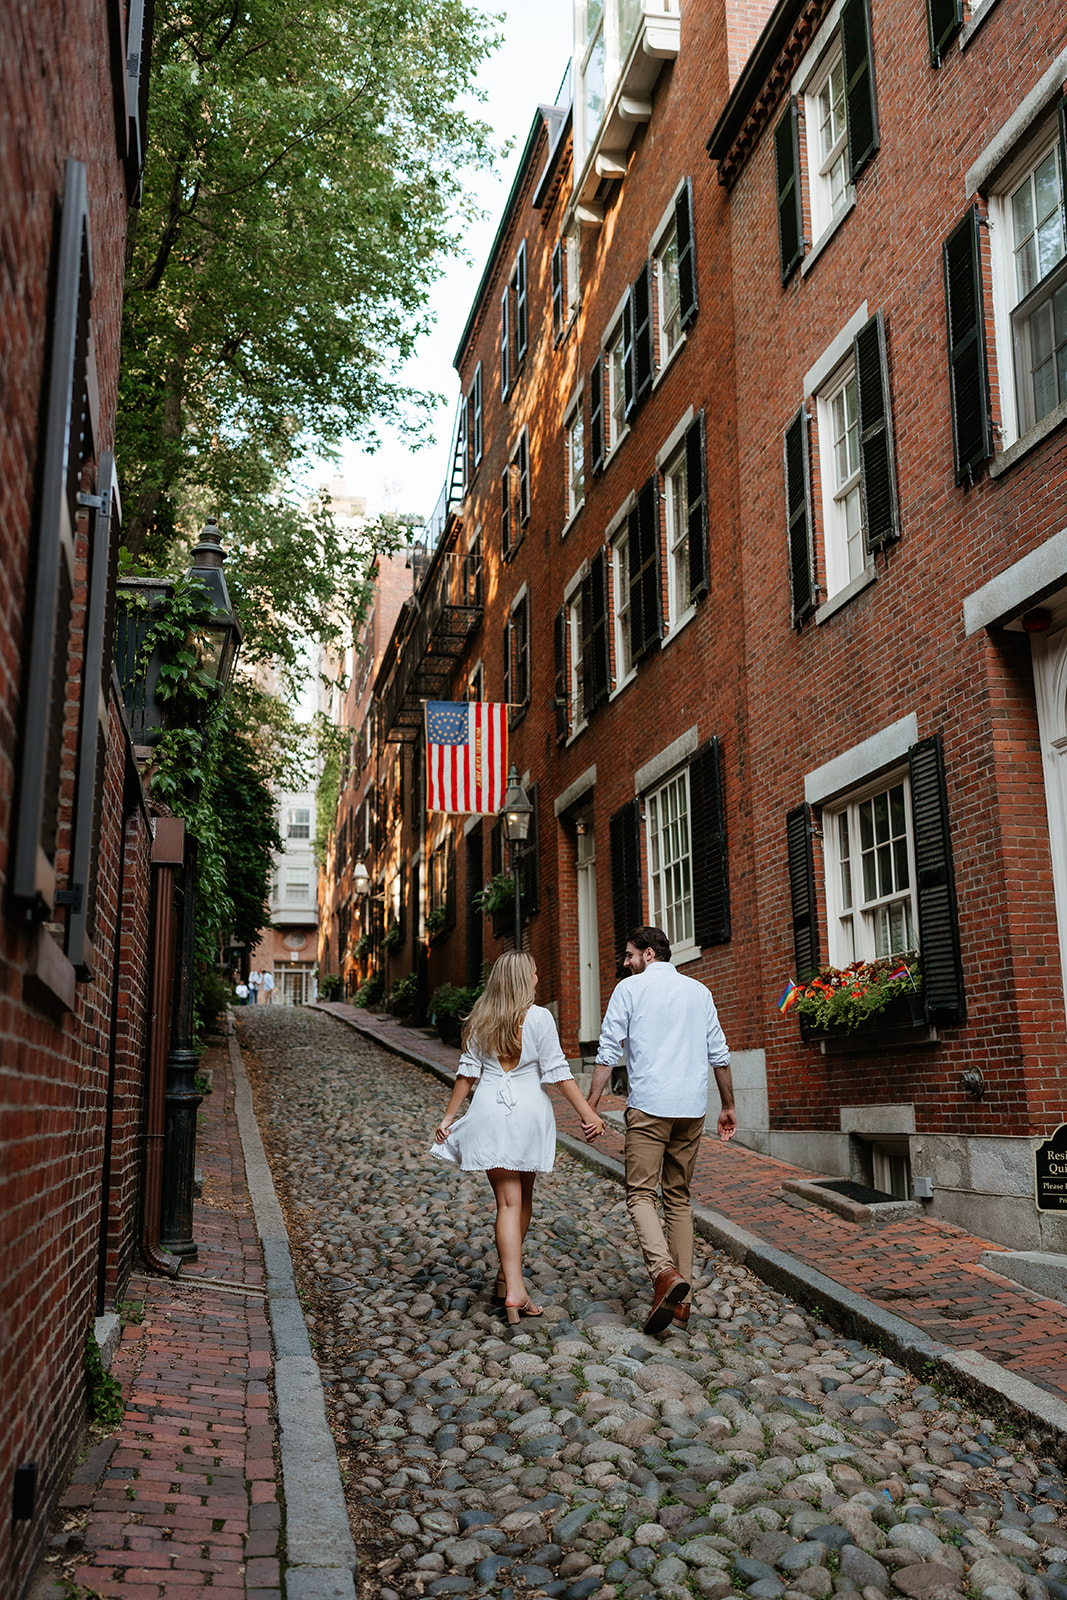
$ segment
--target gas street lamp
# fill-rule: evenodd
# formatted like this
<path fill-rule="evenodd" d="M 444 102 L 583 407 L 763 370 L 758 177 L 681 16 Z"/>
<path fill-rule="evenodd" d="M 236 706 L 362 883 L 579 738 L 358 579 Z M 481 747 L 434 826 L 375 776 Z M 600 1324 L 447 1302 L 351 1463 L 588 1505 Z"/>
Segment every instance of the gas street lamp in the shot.
<path fill-rule="evenodd" d="M 520 868 L 521 858 L 528 838 L 533 807 L 527 794 L 521 783 L 517 768 L 513 762 L 508 777 L 508 784 L 500 817 L 502 833 L 510 848 L 510 866 L 514 882 L 515 912 L 515 950 L 521 950 L 521 899 Z"/>

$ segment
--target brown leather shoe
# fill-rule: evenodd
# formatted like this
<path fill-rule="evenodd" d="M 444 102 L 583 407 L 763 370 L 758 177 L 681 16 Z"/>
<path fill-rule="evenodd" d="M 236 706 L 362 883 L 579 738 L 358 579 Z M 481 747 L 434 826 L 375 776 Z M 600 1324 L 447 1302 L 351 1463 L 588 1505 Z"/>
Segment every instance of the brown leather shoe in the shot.
<path fill-rule="evenodd" d="M 691 1307 L 689 1301 L 675 1306 L 673 1313 L 673 1320 L 683 1327 L 687 1326 L 689 1319 Z"/>
<path fill-rule="evenodd" d="M 653 1304 L 642 1330 L 647 1334 L 659 1334 L 669 1326 L 676 1306 L 681 1302 L 689 1291 L 690 1285 L 674 1267 L 662 1270 L 655 1280 L 653 1294 Z"/>

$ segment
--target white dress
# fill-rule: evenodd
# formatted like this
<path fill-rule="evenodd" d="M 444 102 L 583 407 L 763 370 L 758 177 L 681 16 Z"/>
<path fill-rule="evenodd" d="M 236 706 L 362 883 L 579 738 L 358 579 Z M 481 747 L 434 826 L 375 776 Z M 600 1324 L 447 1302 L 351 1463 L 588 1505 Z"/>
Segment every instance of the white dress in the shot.
<path fill-rule="evenodd" d="M 431 1145 L 431 1154 L 465 1171 L 482 1171 L 494 1168 L 523 1172 L 552 1172 L 557 1135 L 554 1113 L 545 1085 L 571 1080 L 573 1076 L 562 1051 L 554 1019 L 548 1009 L 535 1005 L 529 1008 L 523 1023 L 520 1056 L 516 1066 L 505 1073 L 495 1055 L 463 1051 L 456 1075 L 479 1080 L 467 1113 L 453 1123 L 446 1141 Z"/>

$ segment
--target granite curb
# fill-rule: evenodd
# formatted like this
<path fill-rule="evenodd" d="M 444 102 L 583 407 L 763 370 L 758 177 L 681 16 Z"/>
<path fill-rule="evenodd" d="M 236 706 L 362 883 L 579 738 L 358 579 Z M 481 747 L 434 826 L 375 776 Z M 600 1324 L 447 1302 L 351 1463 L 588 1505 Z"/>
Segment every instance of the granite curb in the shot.
<path fill-rule="evenodd" d="M 275 1349 L 274 1373 L 285 1503 L 285 1534 L 288 1565 L 284 1575 L 287 1600 L 355 1600 L 356 1551 L 350 1528 L 334 1440 L 328 1423 L 323 1387 L 298 1298 L 286 1225 L 278 1200 L 254 1110 L 251 1089 L 236 1035 L 230 1032 L 229 1055 L 234 1082 L 234 1104 L 244 1158 L 247 1184 L 265 1263 L 268 1308 Z"/>
<path fill-rule="evenodd" d="M 708 1207 L 694 1205 L 695 1231 L 775 1288 L 786 1292 L 809 1309 L 818 1308 L 844 1333 L 880 1347 L 926 1382 L 933 1376 L 987 1408 L 1054 1440 L 1061 1451 L 1067 1446 L 1067 1405 L 1044 1389 L 975 1351 L 950 1347 L 913 1325 Z M 323 1006 L 317 1008 L 409 1062 L 433 1073 L 440 1081 L 451 1083 L 454 1075 L 444 1067 L 404 1045 Z M 593 1171 L 622 1185 L 625 1177 L 622 1163 L 558 1130 L 557 1143 Z"/>

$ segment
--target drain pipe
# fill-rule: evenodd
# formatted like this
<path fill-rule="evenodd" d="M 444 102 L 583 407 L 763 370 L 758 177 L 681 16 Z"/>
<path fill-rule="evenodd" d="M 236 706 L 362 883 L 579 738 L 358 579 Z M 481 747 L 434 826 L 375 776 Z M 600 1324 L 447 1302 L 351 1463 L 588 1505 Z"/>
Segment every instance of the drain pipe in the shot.
<path fill-rule="evenodd" d="M 174 981 L 175 945 L 174 891 L 176 874 L 183 868 L 185 852 L 185 824 L 182 818 L 157 817 L 151 857 L 154 880 L 153 949 L 147 1095 L 145 1125 L 144 1200 L 141 1249 L 150 1268 L 175 1278 L 181 1267 L 181 1260 L 163 1249 L 160 1242 L 166 1078 L 171 995 Z"/>

